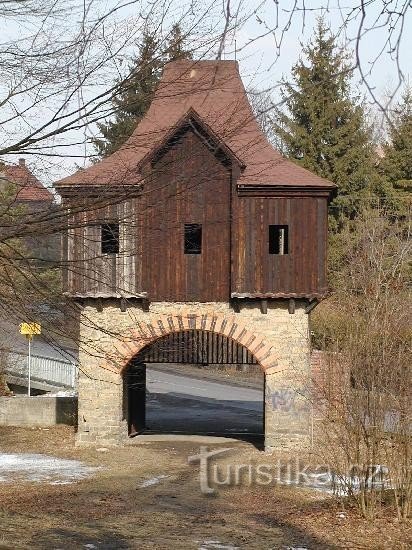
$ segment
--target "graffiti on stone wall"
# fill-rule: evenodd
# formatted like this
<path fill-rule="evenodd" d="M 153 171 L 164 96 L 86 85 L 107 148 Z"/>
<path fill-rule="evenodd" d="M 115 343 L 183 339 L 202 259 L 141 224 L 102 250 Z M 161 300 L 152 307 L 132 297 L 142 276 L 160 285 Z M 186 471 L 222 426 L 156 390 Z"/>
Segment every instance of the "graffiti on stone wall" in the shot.
<path fill-rule="evenodd" d="M 295 390 L 284 388 L 286 389 L 273 390 L 269 391 L 266 399 L 269 406 L 271 406 L 272 410 L 278 412 L 283 412 L 295 414 L 299 414 L 301 412 L 307 411 L 309 407 L 309 403 Z"/>
<path fill-rule="evenodd" d="M 294 409 L 295 405 L 295 400 L 296 394 L 294 391 L 287 389 L 273 390 L 270 395 L 270 399 L 273 411 L 290 412 Z"/>

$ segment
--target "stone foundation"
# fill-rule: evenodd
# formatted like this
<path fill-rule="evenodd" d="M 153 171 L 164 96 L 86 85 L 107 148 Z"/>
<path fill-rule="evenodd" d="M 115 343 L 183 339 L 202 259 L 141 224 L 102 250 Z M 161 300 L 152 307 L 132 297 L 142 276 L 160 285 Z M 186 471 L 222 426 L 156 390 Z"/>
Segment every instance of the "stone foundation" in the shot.
<path fill-rule="evenodd" d="M 144 311 L 140 305 L 129 306 L 125 312 L 120 311 L 119 302 L 105 300 L 100 312 L 92 305 L 84 306 L 81 318 L 80 339 L 79 410 L 77 444 L 119 445 L 127 439 L 128 424 L 125 411 L 123 389 L 123 374 L 129 361 L 142 349 L 158 338 L 173 331 L 192 329 L 201 329 L 224 334 L 242 344 L 254 354 L 265 373 L 265 446 L 267 450 L 282 448 L 302 448 L 308 446 L 310 439 L 310 407 L 307 399 L 310 353 L 309 321 L 304 309 L 306 303 L 297 301 L 294 313 L 289 313 L 287 301 L 268 302 L 267 313 L 261 313 L 260 302 L 249 302 L 241 305 L 240 312 L 235 313 L 228 303 L 151 303 L 148 311 Z"/>

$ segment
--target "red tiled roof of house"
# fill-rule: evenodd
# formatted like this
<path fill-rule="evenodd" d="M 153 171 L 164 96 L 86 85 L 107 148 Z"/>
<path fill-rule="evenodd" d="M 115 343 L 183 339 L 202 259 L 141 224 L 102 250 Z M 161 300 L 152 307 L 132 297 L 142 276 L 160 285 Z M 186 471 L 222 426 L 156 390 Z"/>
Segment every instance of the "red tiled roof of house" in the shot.
<path fill-rule="evenodd" d="M 115 153 L 92 166 L 59 181 L 55 187 L 62 187 L 74 185 L 118 185 L 139 183 L 142 179 L 140 172 L 142 160 L 161 144 L 167 134 L 180 123 L 186 114 L 195 111 L 200 118 L 236 156 L 244 167 L 237 184 L 246 185 L 271 185 L 313 187 L 331 189 L 335 187 L 331 182 L 317 176 L 283 157 L 268 141 L 259 127 L 248 101 L 242 81 L 239 74 L 238 63 L 234 61 L 204 61 L 182 60 L 167 64 L 151 105 L 148 111 L 126 143 Z"/>
<path fill-rule="evenodd" d="M 16 199 L 19 201 L 31 201 L 35 202 L 46 201 L 52 202 L 54 199 L 53 194 L 43 186 L 26 165 L 24 159 L 19 159 L 19 165 L 5 165 L 0 168 L 0 177 L 4 177 L 11 182 L 15 184 L 18 188 Z"/>

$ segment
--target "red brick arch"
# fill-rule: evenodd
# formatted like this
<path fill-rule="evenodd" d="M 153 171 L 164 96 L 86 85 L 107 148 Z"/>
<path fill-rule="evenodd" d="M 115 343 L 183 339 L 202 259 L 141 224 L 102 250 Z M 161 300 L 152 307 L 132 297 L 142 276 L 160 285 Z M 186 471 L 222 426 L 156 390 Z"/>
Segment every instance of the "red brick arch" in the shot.
<path fill-rule="evenodd" d="M 107 361 L 102 367 L 117 373 L 122 373 L 132 358 L 138 354 L 143 348 L 160 338 L 174 332 L 197 329 L 216 333 L 232 339 L 243 346 L 251 352 L 259 363 L 263 371 L 276 367 L 276 357 L 271 345 L 262 337 L 247 328 L 246 324 L 235 317 L 224 315 L 220 313 L 198 314 L 188 314 L 161 315 L 152 317 L 147 321 L 138 321 L 135 328 L 131 329 L 124 335 L 123 340 L 113 346 L 113 352 L 107 355 Z"/>

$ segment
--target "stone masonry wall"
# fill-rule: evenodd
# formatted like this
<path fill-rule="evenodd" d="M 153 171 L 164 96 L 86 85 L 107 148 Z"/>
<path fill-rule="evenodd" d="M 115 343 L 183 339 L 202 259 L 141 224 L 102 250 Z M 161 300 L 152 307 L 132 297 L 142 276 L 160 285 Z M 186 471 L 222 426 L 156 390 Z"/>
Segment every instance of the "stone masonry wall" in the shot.
<path fill-rule="evenodd" d="M 28 396 L 24 395 L 5 397 L 0 397 L 0 426 L 52 426 L 60 424 L 64 424 L 72 426 L 76 424 L 77 416 L 77 398 L 73 397 L 53 396 L 46 395 L 39 396 Z"/>
<path fill-rule="evenodd" d="M 121 311 L 117 301 L 103 301 L 103 310 L 99 311 L 91 305 L 84 307 L 81 317 L 80 339 L 79 413 L 78 444 L 121 444 L 127 438 L 127 420 L 124 416 L 122 372 L 131 358 L 142 348 L 168 332 L 190 328 L 209 330 L 229 336 L 248 348 L 255 355 L 265 372 L 265 448 L 306 446 L 309 440 L 310 412 L 305 397 L 308 387 L 310 347 L 308 316 L 304 311 L 304 303 L 296 302 L 295 314 L 289 313 L 287 301 L 268 302 L 267 314 L 262 314 L 259 302 L 241 305 L 240 313 L 235 313 L 228 303 L 152 303 L 148 312 L 143 311 L 140 305 L 129 306 L 125 312 Z"/>

